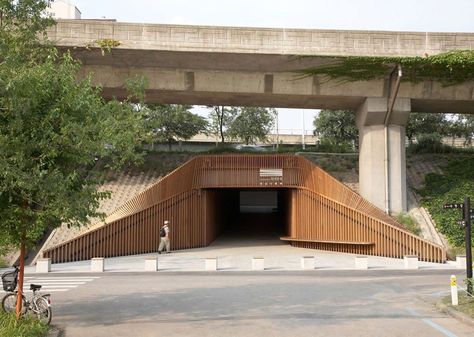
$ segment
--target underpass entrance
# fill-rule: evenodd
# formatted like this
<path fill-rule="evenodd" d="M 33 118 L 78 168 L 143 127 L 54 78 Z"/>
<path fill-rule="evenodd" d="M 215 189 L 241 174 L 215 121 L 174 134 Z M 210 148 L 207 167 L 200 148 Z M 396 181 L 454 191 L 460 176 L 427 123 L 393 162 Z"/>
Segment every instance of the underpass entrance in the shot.
<path fill-rule="evenodd" d="M 97 256 L 108 257 L 155 252 L 160 240 L 159 233 L 161 224 L 166 220 L 173 224 L 171 232 L 171 249 L 178 250 L 210 246 L 218 238 L 231 237 L 235 239 L 234 247 L 251 246 L 248 242 L 253 240 L 252 246 L 259 245 L 255 240 L 267 239 L 282 246 L 280 239 L 296 247 L 400 258 L 406 255 L 417 255 L 420 260 L 434 262 L 447 260 L 444 248 L 416 236 L 391 217 L 305 158 L 297 155 L 227 155 L 196 156 L 110 214 L 104 221 L 74 238 L 43 252 L 43 257 L 50 257 L 53 263 L 86 260 Z"/>
<path fill-rule="evenodd" d="M 213 195 L 213 201 L 214 205 L 208 205 L 208 207 L 213 213 L 210 218 L 215 219 L 218 230 L 215 237 L 219 241 L 233 241 L 236 245 L 259 241 L 271 242 L 281 244 L 280 237 L 288 235 L 289 229 L 289 201 L 290 189 L 278 188 L 280 189 L 217 189 L 207 192 Z"/>

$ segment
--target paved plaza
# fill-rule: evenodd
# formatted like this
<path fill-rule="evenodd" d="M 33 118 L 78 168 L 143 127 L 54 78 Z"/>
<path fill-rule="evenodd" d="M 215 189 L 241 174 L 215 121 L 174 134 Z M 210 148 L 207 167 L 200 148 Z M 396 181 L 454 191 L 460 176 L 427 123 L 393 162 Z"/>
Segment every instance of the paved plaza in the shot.
<path fill-rule="evenodd" d="M 251 261 L 252 257 L 264 257 L 265 272 L 280 271 L 292 271 L 301 270 L 301 257 L 306 256 L 315 256 L 315 270 L 355 270 L 355 254 L 343 253 L 293 247 L 286 243 L 281 241 L 275 236 L 262 235 L 261 237 L 256 236 L 246 239 L 239 236 L 224 236 L 218 239 L 208 247 L 178 251 L 173 251 L 169 254 L 158 255 L 157 253 L 110 258 L 104 260 L 104 272 L 136 272 L 145 271 L 145 258 L 151 256 L 158 256 L 158 272 L 191 272 L 204 271 L 205 258 L 212 257 L 218 257 L 218 272 L 237 271 L 248 271 L 252 269 Z M 387 258 L 374 256 L 368 256 L 368 270 L 404 270 L 404 259 Z M 70 263 L 52 264 L 51 273 L 68 272 L 91 272 L 91 261 L 79 261 Z M 423 262 L 419 261 L 419 269 L 456 269 L 456 261 L 450 261 L 444 264 Z M 35 274 L 35 266 L 29 266 L 25 268 L 27 274 Z"/>

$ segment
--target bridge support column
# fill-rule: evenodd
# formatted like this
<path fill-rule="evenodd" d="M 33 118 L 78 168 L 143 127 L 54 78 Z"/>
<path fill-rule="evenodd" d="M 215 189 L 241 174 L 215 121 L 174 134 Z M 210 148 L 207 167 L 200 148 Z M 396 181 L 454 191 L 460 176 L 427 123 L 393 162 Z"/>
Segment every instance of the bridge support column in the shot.
<path fill-rule="evenodd" d="M 396 100 L 387 124 L 384 123 L 388 108 L 387 98 L 367 98 L 357 111 L 356 120 L 359 131 L 359 190 L 361 195 L 378 207 L 391 214 L 407 212 L 406 178 L 405 126 L 407 122 L 411 108 L 410 98 L 400 98 Z"/>

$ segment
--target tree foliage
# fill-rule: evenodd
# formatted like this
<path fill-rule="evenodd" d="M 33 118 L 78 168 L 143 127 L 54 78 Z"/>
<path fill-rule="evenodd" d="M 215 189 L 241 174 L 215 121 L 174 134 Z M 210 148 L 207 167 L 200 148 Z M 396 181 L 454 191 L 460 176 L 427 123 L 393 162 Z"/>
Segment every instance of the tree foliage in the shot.
<path fill-rule="evenodd" d="M 228 130 L 232 124 L 238 112 L 238 109 L 234 107 L 218 106 L 209 106 L 210 110 L 209 114 L 210 122 L 210 131 L 216 136 L 220 138 L 222 144 L 224 144 L 225 140 L 228 135 Z"/>
<path fill-rule="evenodd" d="M 1 20 L 0 79 L 0 230 L 2 237 L 0 244 L 34 244 L 46 229 L 53 228 L 63 223 L 79 225 L 87 222 L 88 217 L 97 216 L 97 208 L 100 200 L 107 197 L 108 193 L 96 192 L 102 176 L 89 170 L 98 159 L 104 159 L 111 167 L 117 167 L 129 161 L 137 161 L 141 154 L 135 148 L 145 137 L 142 114 L 127 102 L 105 101 L 100 97 L 100 90 L 92 87 L 90 79 L 77 80 L 80 64 L 67 55 L 58 55 L 57 51 L 40 40 L 41 34 L 52 22 L 40 13 L 46 7 L 46 1 L 1 1 L 0 5 Z"/>
<path fill-rule="evenodd" d="M 466 114 L 426 113 L 411 113 L 406 129 L 406 135 L 411 145 L 416 138 L 419 144 L 421 140 L 425 140 L 429 139 L 433 140 L 438 139 L 439 146 L 440 144 L 441 146 L 443 137 L 462 138 L 464 139 L 464 145 L 470 145 L 474 136 L 474 116 Z"/>
<path fill-rule="evenodd" d="M 449 158 L 448 164 L 443 170 L 443 174 L 431 173 L 425 176 L 425 187 L 420 191 L 424 197 L 423 203 L 428 209 L 435 222 L 437 227 L 448 239 L 453 246 L 460 247 L 464 247 L 464 229 L 460 227 L 457 223 L 463 217 L 459 209 L 448 210 L 450 209 L 443 209 L 443 205 L 447 203 L 462 203 L 465 197 L 470 197 L 474 201 L 474 158 L 470 156 L 458 158 Z"/>
<path fill-rule="evenodd" d="M 77 65 L 69 56 L 57 57 L 52 54 L 46 61 L 33 67 L 17 67 L 10 69 L 1 68 L 0 73 L 3 80 L 1 84 L 0 115 L 0 226 L 11 243 L 19 244 L 21 232 L 26 232 L 31 244 L 35 242 L 46 229 L 65 223 L 76 225 L 86 222 L 89 216 L 96 216 L 98 201 L 108 195 L 95 191 L 100 177 L 89 170 L 98 158 L 105 158 L 112 165 L 121 165 L 140 156 L 134 147 L 142 138 L 142 116 L 129 104 L 115 101 L 105 102 L 100 96 L 100 92 L 92 87 L 89 80 L 76 82 Z"/>
<path fill-rule="evenodd" d="M 446 114 L 422 113 L 411 113 L 406 128 L 406 135 L 410 143 L 413 143 L 414 138 L 416 138 L 422 135 L 431 134 L 437 133 L 441 136 L 447 135 L 448 131 L 449 121 L 446 117 Z"/>
<path fill-rule="evenodd" d="M 148 127 L 152 133 L 153 139 L 159 141 L 167 141 L 170 147 L 173 140 L 187 140 L 199 133 L 206 132 L 208 128 L 208 123 L 206 119 L 189 111 L 191 107 L 183 105 L 156 105 L 147 107 L 146 119 Z"/>
<path fill-rule="evenodd" d="M 447 128 L 447 135 L 454 138 L 454 137 L 463 138 L 464 140 L 464 145 L 472 145 L 473 140 L 474 136 L 474 115 L 464 114 L 456 114 L 451 119 Z"/>
<path fill-rule="evenodd" d="M 6 0 L 0 0 L 0 60 L 3 62 L 30 62 L 39 60 L 47 54 L 48 50 L 44 48 L 47 44 L 46 39 L 46 29 L 54 24 L 54 20 L 45 15 L 45 11 L 50 1 L 40 0 L 22 0 L 18 1 Z M 28 52 L 34 49 L 34 53 Z"/>
<path fill-rule="evenodd" d="M 231 138 L 244 142 L 246 145 L 250 144 L 254 144 L 258 141 L 265 142 L 267 141 L 267 136 L 274 124 L 276 113 L 276 109 L 270 108 L 271 109 L 256 107 L 242 107 L 237 109 L 236 116 L 229 128 L 228 132 Z"/>
<path fill-rule="evenodd" d="M 353 111 L 345 110 L 330 110 L 324 109 L 314 118 L 313 122 L 314 130 L 314 134 L 320 137 L 321 142 L 325 142 L 340 146 L 348 146 L 352 147 L 358 143 L 358 130 L 355 121 L 355 114 Z"/>

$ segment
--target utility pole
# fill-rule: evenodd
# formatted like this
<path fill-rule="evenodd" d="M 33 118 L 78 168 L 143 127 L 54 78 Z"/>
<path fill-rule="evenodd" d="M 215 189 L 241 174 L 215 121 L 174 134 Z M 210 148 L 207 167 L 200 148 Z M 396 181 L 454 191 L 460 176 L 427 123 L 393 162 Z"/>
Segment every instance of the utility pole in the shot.
<path fill-rule="evenodd" d="M 464 203 L 463 215 L 465 223 L 465 234 L 466 256 L 466 274 L 468 281 L 467 286 L 467 290 L 468 294 L 473 295 L 473 285 L 474 279 L 473 281 L 472 258 L 471 235 L 471 217 L 470 198 L 466 196 Z"/>
<path fill-rule="evenodd" d="M 459 203 L 454 203 L 446 204 L 442 207 L 445 209 L 462 209 L 462 221 L 457 221 L 465 230 L 465 238 L 466 260 L 466 267 L 467 287 L 467 291 L 469 295 L 473 296 L 473 282 L 474 284 L 472 265 L 472 258 L 471 235 L 471 217 L 474 216 L 474 210 L 471 210 L 470 205 L 470 197 L 465 197 L 463 204 Z"/>

